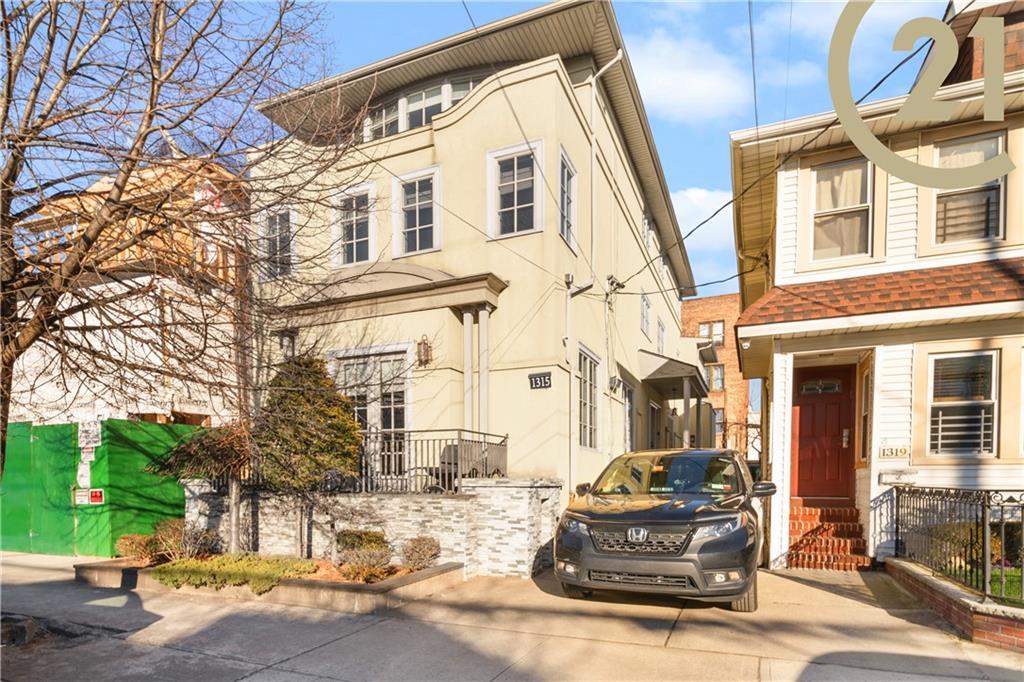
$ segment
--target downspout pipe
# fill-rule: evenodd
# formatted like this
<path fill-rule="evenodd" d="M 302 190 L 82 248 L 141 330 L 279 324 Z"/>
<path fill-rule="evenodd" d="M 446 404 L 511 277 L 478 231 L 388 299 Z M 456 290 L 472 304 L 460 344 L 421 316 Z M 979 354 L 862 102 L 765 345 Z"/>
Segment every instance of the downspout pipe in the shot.
<path fill-rule="evenodd" d="M 590 184 L 590 223 L 591 227 L 590 244 L 590 259 L 591 269 L 595 268 L 596 248 L 596 214 L 597 210 L 596 191 L 596 120 L 597 86 L 599 80 L 611 67 L 621 61 L 624 55 L 623 50 L 619 49 L 614 57 L 588 79 L 591 97 L 590 106 Z"/>

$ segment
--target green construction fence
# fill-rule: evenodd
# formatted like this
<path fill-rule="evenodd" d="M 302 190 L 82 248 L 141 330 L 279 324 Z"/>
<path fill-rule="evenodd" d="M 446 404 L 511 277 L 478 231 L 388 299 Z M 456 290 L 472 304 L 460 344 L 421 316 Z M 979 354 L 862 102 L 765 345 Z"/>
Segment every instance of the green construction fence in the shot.
<path fill-rule="evenodd" d="M 197 427 L 122 420 L 105 420 L 100 423 L 100 444 L 92 449 L 91 461 L 87 461 L 89 484 L 87 488 L 78 487 L 79 466 L 82 461 L 77 424 L 33 425 L 29 423 L 14 423 L 9 426 L 6 465 L 0 485 L 0 550 L 45 554 L 115 556 L 115 540 L 126 533 L 151 533 L 157 521 L 184 516 L 184 492 L 176 479 L 147 473 L 147 468 Z"/>

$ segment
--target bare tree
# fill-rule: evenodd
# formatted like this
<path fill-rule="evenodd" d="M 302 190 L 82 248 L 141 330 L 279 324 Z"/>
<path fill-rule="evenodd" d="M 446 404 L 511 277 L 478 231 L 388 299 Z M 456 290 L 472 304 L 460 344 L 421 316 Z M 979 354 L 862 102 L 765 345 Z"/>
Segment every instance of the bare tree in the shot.
<path fill-rule="evenodd" d="M 287 92 L 323 74 L 317 7 L 287 0 L 275 4 L 184 1 L 39 2 L 0 0 L 0 24 L 5 72 L 0 100 L 0 162 L 0 476 L 3 470 L 8 422 L 13 410 L 65 413 L 72 404 L 90 401 L 129 406 L 134 413 L 214 412 L 249 423 L 265 399 L 270 331 L 281 327 L 280 312 L 291 302 L 334 296 L 345 281 L 331 267 L 336 245 L 324 225 L 336 209 L 339 172 L 368 165 L 344 162 L 354 145 L 361 141 L 368 106 L 311 110 L 301 127 L 317 131 L 299 140 L 255 111 L 254 103 Z M 209 408 L 188 410 L 189 400 Z"/>

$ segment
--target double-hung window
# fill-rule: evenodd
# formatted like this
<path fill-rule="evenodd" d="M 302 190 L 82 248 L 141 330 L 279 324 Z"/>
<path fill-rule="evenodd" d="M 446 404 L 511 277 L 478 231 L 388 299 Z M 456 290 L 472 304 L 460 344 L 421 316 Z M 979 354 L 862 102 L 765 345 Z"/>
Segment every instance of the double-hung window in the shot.
<path fill-rule="evenodd" d="M 435 223 L 434 206 L 434 176 L 426 176 L 402 183 L 402 224 L 401 247 L 403 255 L 434 248 L 434 227 Z"/>
<path fill-rule="evenodd" d="M 814 204 L 812 253 L 814 260 L 821 260 L 871 254 L 871 248 L 871 167 L 867 160 L 859 158 L 820 166 L 813 169 L 813 182 Z"/>
<path fill-rule="evenodd" d="M 930 355 L 929 360 L 929 455 L 992 455 L 995 451 L 998 402 L 998 351 L 979 351 Z"/>
<path fill-rule="evenodd" d="M 416 128 L 431 123 L 433 117 L 442 111 L 442 87 L 439 85 L 434 87 L 412 93 L 406 96 L 408 129 Z"/>
<path fill-rule="evenodd" d="M 560 172 L 560 234 L 567 243 L 573 245 L 574 214 L 575 206 L 576 176 L 575 171 L 563 154 L 561 159 Z"/>
<path fill-rule="evenodd" d="M 651 302 L 649 298 L 645 293 L 641 293 L 640 302 L 640 325 L 644 335 L 650 338 L 651 334 L 650 326 L 651 306 Z"/>
<path fill-rule="evenodd" d="M 724 321 L 721 320 L 712 322 L 700 322 L 698 335 L 703 338 L 711 338 L 715 346 L 722 346 L 724 343 Z"/>
<path fill-rule="evenodd" d="M 532 150 L 525 153 L 498 159 L 498 177 L 497 181 L 498 203 L 498 235 L 507 235 L 534 229 L 535 185 L 534 181 L 535 165 Z"/>
<path fill-rule="evenodd" d="M 657 336 L 656 340 L 657 344 L 657 352 L 660 354 L 664 354 L 665 350 L 665 344 L 666 328 L 661 319 L 658 319 L 657 324 Z"/>
<path fill-rule="evenodd" d="M 597 372 L 598 362 L 596 358 L 581 349 L 578 354 L 579 396 L 579 444 L 584 447 L 597 448 Z"/>
<path fill-rule="evenodd" d="M 718 364 L 710 365 L 710 390 L 715 391 L 720 391 L 724 390 L 724 365 Z"/>
<path fill-rule="evenodd" d="M 368 192 L 342 198 L 339 209 L 339 223 L 340 230 L 338 247 L 340 252 L 340 258 L 341 264 L 346 265 L 368 261 L 370 250 L 370 200 Z"/>
<path fill-rule="evenodd" d="M 451 82 L 451 105 L 454 105 L 466 97 L 474 87 L 480 84 L 481 78 L 478 77 L 474 78 L 468 78 Z"/>
<path fill-rule="evenodd" d="M 292 234 L 290 222 L 290 213 L 287 209 L 276 213 L 270 214 L 267 218 L 266 242 L 267 270 L 269 278 L 283 277 L 291 274 L 292 268 Z"/>
<path fill-rule="evenodd" d="M 936 196 L 935 231 L 935 244 L 941 244 L 973 240 L 996 239 L 1001 237 L 1004 188 L 1005 178 L 1000 178 L 985 184 L 949 191 L 938 192 Z M 956 140 L 937 144 L 936 149 L 938 166 L 944 168 L 962 168 L 975 166 L 999 155 L 1003 140 L 1001 134 Z"/>
<path fill-rule="evenodd" d="M 716 434 L 720 434 L 724 432 L 725 412 L 723 408 L 714 408 L 713 411 L 714 428 Z"/>

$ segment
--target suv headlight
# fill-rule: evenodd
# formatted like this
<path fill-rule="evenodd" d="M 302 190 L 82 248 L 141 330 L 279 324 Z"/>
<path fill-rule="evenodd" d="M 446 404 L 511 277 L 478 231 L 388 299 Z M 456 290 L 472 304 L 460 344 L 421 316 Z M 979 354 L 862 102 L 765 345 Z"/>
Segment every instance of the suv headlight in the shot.
<path fill-rule="evenodd" d="M 561 524 L 563 529 L 567 532 L 574 533 L 586 533 L 588 530 L 588 524 L 581 520 L 571 517 L 564 517 Z"/>
<path fill-rule="evenodd" d="M 706 525 L 698 526 L 693 536 L 693 540 L 697 540 L 707 538 L 715 538 L 722 537 L 736 531 L 743 525 L 743 517 L 739 515 L 729 519 Z"/>

